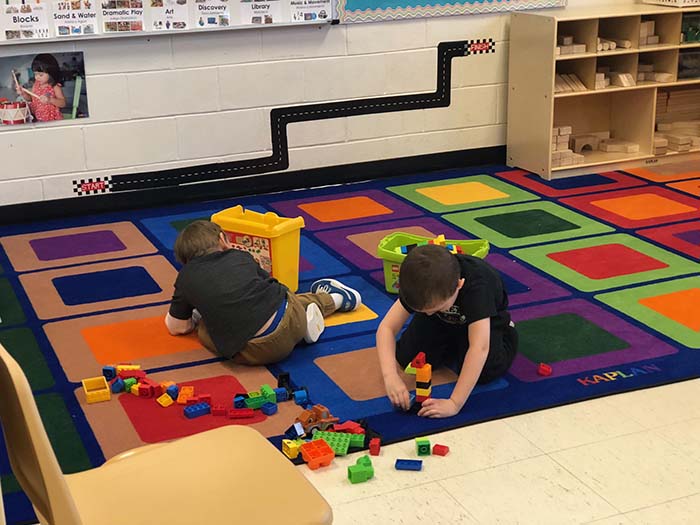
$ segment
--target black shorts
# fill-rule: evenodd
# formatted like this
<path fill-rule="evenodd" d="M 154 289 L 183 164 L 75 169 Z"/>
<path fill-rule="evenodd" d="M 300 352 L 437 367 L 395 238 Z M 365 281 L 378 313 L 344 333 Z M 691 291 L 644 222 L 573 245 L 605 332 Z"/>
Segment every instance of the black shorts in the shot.
<path fill-rule="evenodd" d="M 468 349 L 468 327 L 464 325 L 451 325 L 443 322 L 434 317 L 416 313 L 397 343 L 396 350 L 396 360 L 404 369 L 420 351 L 424 352 L 426 356 L 426 361 L 431 364 L 433 369 L 446 366 L 459 373 Z M 515 327 L 507 326 L 505 328 L 491 329 L 489 354 L 481 374 L 478 380 L 478 384 L 488 383 L 505 374 L 510 367 L 517 353 L 518 341 L 518 335 Z"/>

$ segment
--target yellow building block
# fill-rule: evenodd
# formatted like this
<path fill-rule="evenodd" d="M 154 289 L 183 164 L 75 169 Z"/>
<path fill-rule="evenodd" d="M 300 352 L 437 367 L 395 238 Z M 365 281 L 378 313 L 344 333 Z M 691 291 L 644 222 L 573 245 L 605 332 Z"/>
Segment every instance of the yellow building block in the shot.
<path fill-rule="evenodd" d="M 188 399 L 194 396 L 194 386 L 182 386 L 179 391 L 177 399 L 177 403 L 182 405 L 186 405 Z"/>
<path fill-rule="evenodd" d="M 423 383 L 430 382 L 432 379 L 432 366 L 428 363 L 422 367 L 416 370 L 416 381 Z"/>
<path fill-rule="evenodd" d="M 432 389 L 431 388 L 427 389 L 421 389 L 417 388 L 416 391 L 416 396 L 419 396 L 430 397 Z"/>
<path fill-rule="evenodd" d="M 293 440 L 283 439 L 282 442 L 282 450 L 285 455 L 290 459 L 294 459 L 298 457 L 299 453 L 299 444 Z"/>
<path fill-rule="evenodd" d="M 156 400 L 161 406 L 165 408 L 173 404 L 174 404 L 174 402 L 172 398 L 167 394 L 164 394 L 159 397 Z"/>
<path fill-rule="evenodd" d="M 446 243 L 445 235 L 444 234 L 440 234 L 433 240 L 433 244 L 441 246 L 444 246 Z"/>
<path fill-rule="evenodd" d="M 107 401 L 111 399 L 111 390 L 104 376 L 82 379 L 82 384 L 87 403 L 94 403 L 103 401 Z"/>
<path fill-rule="evenodd" d="M 136 383 L 132 385 L 130 389 L 130 393 L 137 396 L 139 395 L 139 385 L 140 384 Z"/>
<path fill-rule="evenodd" d="M 141 365 L 135 364 L 118 364 L 120 365 L 116 365 L 117 374 L 118 372 L 129 370 L 139 370 L 141 369 Z"/>

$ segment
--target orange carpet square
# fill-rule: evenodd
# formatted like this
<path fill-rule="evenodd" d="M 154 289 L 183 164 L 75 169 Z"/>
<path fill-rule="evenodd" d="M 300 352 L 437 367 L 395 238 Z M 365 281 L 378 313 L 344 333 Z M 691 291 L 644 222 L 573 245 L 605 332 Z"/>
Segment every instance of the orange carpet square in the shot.
<path fill-rule="evenodd" d="M 415 192 L 419 193 L 444 205 L 453 205 L 485 201 L 500 199 L 508 197 L 509 195 L 499 190 L 481 182 L 464 182 L 462 183 L 418 188 Z"/>
<path fill-rule="evenodd" d="M 693 180 L 685 181 L 668 184 L 668 186 L 677 189 L 695 196 L 700 196 L 700 179 L 695 179 Z"/>
<path fill-rule="evenodd" d="M 700 331 L 700 317 L 697 312 L 700 312 L 700 288 L 692 288 L 671 293 L 652 297 L 644 298 L 638 301 L 643 305 L 695 331 Z"/>
<path fill-rule="evenodd" d="M 616 214 L 631 220 L 641 220 L 690 213 L 698 209 L 664 197 L 659 195 L 648 193 L 650 194 L 639 194 L 607 199 L 602 199 L 590 202 L 594 205 L 609 212 Z"/>
<path fill-rule="evenodd" d="M 330 200 L 302 204 L 298 207 L 308 213 L 321 222 L 328 223 L 391 214 L 393 211 L 385 206 L 368 197 L 362 196 Z"/>

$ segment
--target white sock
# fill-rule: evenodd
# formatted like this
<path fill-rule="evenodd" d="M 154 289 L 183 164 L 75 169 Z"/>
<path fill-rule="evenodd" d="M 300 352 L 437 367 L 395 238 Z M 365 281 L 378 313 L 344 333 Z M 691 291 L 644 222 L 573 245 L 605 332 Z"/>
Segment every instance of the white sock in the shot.
<path fill-rule="evenodd" d="M 334 302 L 336 310 L 340 308 L 342 306 L 343 300 L 344 299 L 342 295 L 337 293 L 331 293 L 330 295 L 332 298 Z"/>

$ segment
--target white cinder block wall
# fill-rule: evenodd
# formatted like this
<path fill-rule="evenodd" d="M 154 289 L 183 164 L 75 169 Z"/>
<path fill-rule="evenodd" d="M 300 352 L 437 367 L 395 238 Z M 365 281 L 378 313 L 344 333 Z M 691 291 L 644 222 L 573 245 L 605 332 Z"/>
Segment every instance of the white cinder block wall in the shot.
<path fill-rule="evenodd" d="M 83 51 L 85 58 L 90 118 L 69 122 L 0 128 L 0 205 L 73 197 L 73 179 L 181 167 L 262 156 L 270 153 L 269 109 L 279 106 L 431 91 L 435 89 L 436 45 L 443 41 L 490 37 L 497 41 L 497 53 L 454 59 L 451 107 L 292 124 L 289 128 L 290 170 L 501 145 L 505 143 L 506 96 L 509 13 L 495 15 L 448 17 L 352 25 L 287 27 L 73 42 L 0 46 L 0 56 L 46 52 Z M 568 0 L 570 6 L 593 5 L 601 0 Z M 615 0 L 632 4 L 635 0 Z"/>

